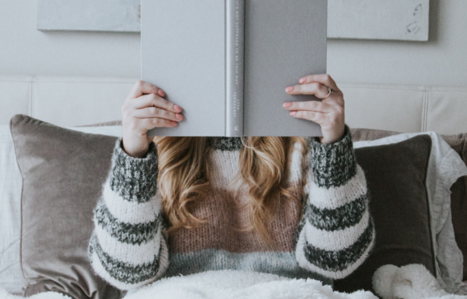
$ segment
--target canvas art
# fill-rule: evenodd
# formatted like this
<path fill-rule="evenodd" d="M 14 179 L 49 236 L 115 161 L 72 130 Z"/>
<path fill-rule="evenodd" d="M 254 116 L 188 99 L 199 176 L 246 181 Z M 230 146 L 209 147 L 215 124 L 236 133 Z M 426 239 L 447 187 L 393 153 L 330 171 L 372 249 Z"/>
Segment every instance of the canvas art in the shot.
<path fill-rule="evenodd" d="M 425 41 L 428 41 L 429 17 L 429 0 L 328 0 L 328 38 L 370 39 Z"/>
<path fill-rule="evenodd" d="M 429 0 L 328 0 L 328 38 L 388 40 L 428 41 L 429 17 Z M 91 31 L 136 32 L 140 32 L 141 28 L 140 0 L 38 0 L 38 7 L 37 30 L 68 30 Z"/>
<path fill-rule="evenodd" d="M 125 32 L 140 32 L 140 0 L 42 0 L 38 0 L 38 8 L 37 29 L 42 30 L 64 30 L 87 31 L 102 31 Z"/>

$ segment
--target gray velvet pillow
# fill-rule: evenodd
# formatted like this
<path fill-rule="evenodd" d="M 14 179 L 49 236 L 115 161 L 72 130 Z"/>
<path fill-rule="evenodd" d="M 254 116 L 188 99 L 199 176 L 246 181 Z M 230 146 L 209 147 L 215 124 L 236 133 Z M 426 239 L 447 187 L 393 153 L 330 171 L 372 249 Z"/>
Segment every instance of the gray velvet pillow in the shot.
<path fill-rule="evenodd" d="M 435 259 L 431 235 L 429 205 L 426 183 L 426 179 L 432 144 L 431 136 L 427 135 L 420 135 L 398 143 L 355 149 L 357 161 L 364 171 L 370 196 L 369 208 L 374 221 L 376 236 L 375 246 L 367 260 L 354 272 L 346 278 L 334 282 L 334 288 L 339 291 L 351 292 L 361 289 L 372 291 L 372 276 L 379 267 L 388 264 L 399 266 L 411 264 L 423 264 L 435 277 Z"/>
<path fill-rule="evenodd" d="M 467 260 L 467 175 L 458 179 L 451 187 L 451 205 L 452 219 L 456 241 L 458 246 L 462 252 L 465 260 Z M 398 132 L 371 129 L 355 128 L 351 130 L 353 141 L 369 140 L 373 140 L 399 134 Z M 440 135 L 460 156 L 467 166 L 467 133 L 462 134 L 450 135 Z M 463 280 L 467 282 L 467 262 L 465 262 L 463 266 Z"/>
<path fill-rule="evenodd" d="M 93 272 L 87 256 L 87 246 L 93 229 L 92 212 L 101 194 L 101 188 L 109 171 L 112 153 L 116 137 L 88 134 L 66 129 L 49 124 L 25 115 L 16 115 L 9 121 L 15 148 L 16 156 L 23 180 L 23 186 L 21 202 L 22 211 L 21 240 L 21 265 L 26 283 L 23 287 L 25 297 L 46 291 L 54 291 L 64 293 L 73 298 L 116 299 L 123 297 L 124 293 L 108 284 Z"/>

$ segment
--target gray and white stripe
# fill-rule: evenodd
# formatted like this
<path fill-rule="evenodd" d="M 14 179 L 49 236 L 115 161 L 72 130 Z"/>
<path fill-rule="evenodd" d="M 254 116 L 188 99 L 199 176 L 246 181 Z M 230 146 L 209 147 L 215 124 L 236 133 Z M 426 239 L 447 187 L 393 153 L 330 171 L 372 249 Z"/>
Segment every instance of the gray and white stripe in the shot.
<path fill-rule="evenodd" d="M 134 265 L 120 261 L 111 257 L 103 251 L 99 243 L 95 234 L 93 232 L 88 249 L 88 254 L 94 270 L 103 278 L 111 284 L 120 289 L 127 290 L 145 285 L 161 277 L 168 267 L 168 250 L 166 240 L 162 238 L 161 241 L 160 251 L 157 256 L 154 256 L 152 262 L 138 265 Z"/>
<path fill-rule="evenodd" d="M 353 201 L 334 209 L 320 209 L 311 204 L 306 204 L 304 216 L 312 225 L 320 229 L 328 231 L 341 230 L 356 225 L 361 219 L 368 206 L 368 199 L 367 194 L 365 194 Z"/>
<path fill-rule="evenodd" d="M 151 263 L 154 257 L 158 255 L 161 240 L 160 227 L 153 238 L 140 244 L 123 243 L 108 233 L 106 230 L 99 226 L 97 226 L 94 231 L 103 251 L 105 252 L 111 257 L 122 262 L 135 265 Z"/>
<path fill-rule="evenodd" d="M 159 192 L 148 201 L 139 203 L 137 202 L 124 200 L 121 196 L 111 189 L 108 179 L 104 185 L 102 196 L 109 212 L 120 222 L 131 224 L 137 224 L 154 221 L 154 220 L 161 210 L 161 200 Z"/>
<path fill-rule="evenodd" d="M 366 210 L 361 219 L 356 225 L 339 230 L 330 231 L 322 230 L 314 226 L 307 220 L 304 228 L 305 232 L 306 240 L 315 247 L 323 250 L 330 251 L 337 251 L 342 250 L 349 247 L 357 242 L 358 238 L 362 235 L 369 225 L 370 215 Z"/>
<path fill-rule="evenodd" d="M 309 194 L 310 203 L 321 209 L 333 209 L 346 204 L 367 193 L 368 189 L 367 188 L 364 171 L 358 164 L 356 170 L 356 174 L 344 185 L 336 186 L 332 186 L 328 188 L 324 188 L 315 183 L 313 177 L 313 173 L 309 171 L 307 180 L 307 184 L 305 187 L 305 192 Z"/>
<path fill-rule="evenodd" d="M 304 249 L 306 245 L 306 241 L 304 236 L 300 235 L 297 245 L 296 252 L 296 256 L 298 264 L 305 269 L 319 274 L 332 279 L 341 279 L 349 275 L 353 272 L 367 259 L 371 252 L 374 246 L 375 241 L 374 237 L 370 244 L 357 260 L 352 264 L 348 265 L 348 267 L 338 271 L 327 270 L 320 267 L 314 264 L 309 262 L 305 256 L 305 252 Z"/>
<path fill-rule="evenodd" d="M 305 230 L 303 228 L 300 233 L 296 249 L 296 255 L 297 261 L 301 267 L 333 279 L 340 279 L 345 277 L 351 273 L 362 264 L 364 260 L 366 260 L 374 245 L 375 239 L 375 233 L 372 218 L 369 219 L 369 224 L 362 234 L 358 237 L 357 241 L 345 249 L 339 250 L 326 250 L 318 248 L 308 243 Z"/>
<path fill-rule="evenodd" d="M 155 237 L 159 226 L 162 220 L 162 218 L 160 214 L 155 217 L 153 221 L 136 224 L 131 224 L 120 222 L 109 212 L 103 199 L 100 199 L 95 209 L 94 216 L 94 220 L 95 226 L 100 226 L 120 242 L 132 244 L 139 244 L 147 242 Z"/>

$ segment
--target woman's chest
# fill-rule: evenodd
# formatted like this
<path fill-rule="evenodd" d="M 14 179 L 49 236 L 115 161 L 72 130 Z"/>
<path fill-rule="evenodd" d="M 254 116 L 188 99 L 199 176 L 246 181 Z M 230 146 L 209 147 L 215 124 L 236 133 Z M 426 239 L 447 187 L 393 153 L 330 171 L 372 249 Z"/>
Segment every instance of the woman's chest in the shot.
<path fill-rule="evenodd" d="M 259 233 L 252 228 L 249 210 L 251 206 L 247 188 L 231 190 L 212 188 L 205 197 L 192 207 L 191 212 L 195 217 L 205 219 L 205 223 L 197 228 L 189 229 L 183 228 L 169 237 L 169 248 L 171 253 L 186 253 L 208 249 L 218 249 L 236 253 L 263 252 L 269 250 L 263 241 Z M 300 219 L 300 205 L 293 201 L 284 199 L 278 208 L 272 216 L 267 228 L 274 242 L 278 246 L 276 250 L 286 252 L 293 252 L 295 247 L 296 233 Z"/>
<path fill-rule="evenodd" d="M 207 249 L 220 249 L 238 253 L 255 252 L 263 252 L 269 250 L 258 232 L 252 228 L 252 221 L 250 214 L 252 199 L 249 193 L 249 188 L 242 178 L 233 184 L 234 179 L 240 170 L 239 162 L 240 156 L 240 151 L 229 151 L 213 150 L 206 158 L 210 187 L 205 196 L 189 209 L 195 217 L 205 219 L 205 224 L 198 228 L 192 229 L 182 229 L 169 237 L 169 248 L 172 253 L 185 253 Z M 281 195 L 279 206 L 272 215 L 267 228 L 273 240 L 278 246 L 278 251 L 294 252 L 296 235 L 301 213 L 301 202 L 292 200 Z M 301 184 L 303 169 L 301 154 L 296 150 L 290 157 L 290 162 L 285 173 L 287 185 L 292 186 L 297 186 Z"/>

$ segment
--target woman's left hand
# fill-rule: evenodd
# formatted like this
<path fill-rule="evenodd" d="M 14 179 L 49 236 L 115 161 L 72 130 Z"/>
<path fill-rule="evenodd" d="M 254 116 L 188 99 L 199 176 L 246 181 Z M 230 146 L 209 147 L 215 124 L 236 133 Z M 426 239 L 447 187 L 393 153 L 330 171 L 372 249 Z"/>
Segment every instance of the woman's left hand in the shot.
<path fill-rule="evenodd" d="M 320 74 L 318 75 L 309 75 L 299 80 L 300 84 L 295 86 L 286 88 L 286 92 L 291 95 L 296 95 L 300 94 L 307 95 L 314 95 L 319 98 L 324 100 L 320 101 L 287 102 L 283 104 L 284 108 L 290 111 L 291 116 L 298 118 L 306 119 L 317 123 L 321 126 L 323 137 L 319 137 L 322 144 L 328 144 L 336 142 L 344 137 L 345 125 L 345 106 L 343 94 L 329 74 Z M 332 93 L 326 98 L 329 92 L 328 87 L 332 88 Z"/>

